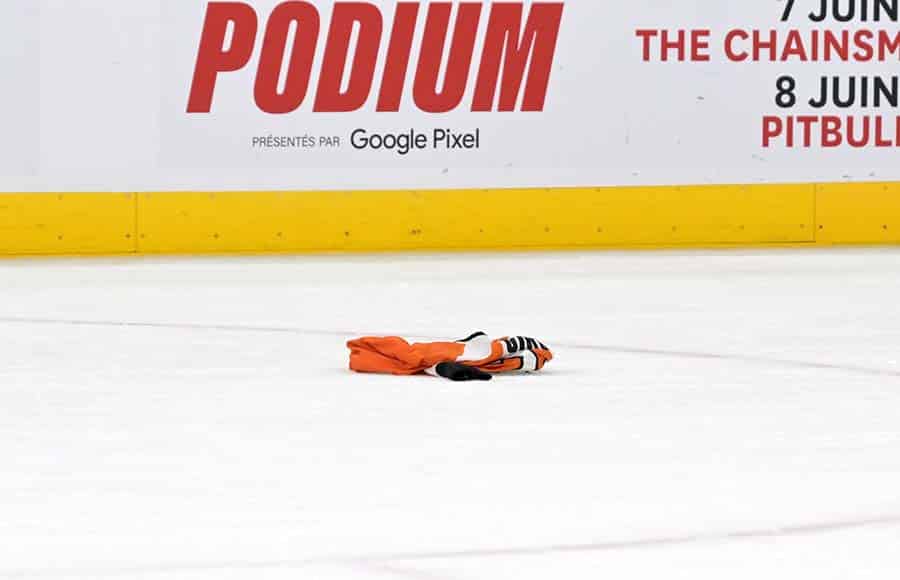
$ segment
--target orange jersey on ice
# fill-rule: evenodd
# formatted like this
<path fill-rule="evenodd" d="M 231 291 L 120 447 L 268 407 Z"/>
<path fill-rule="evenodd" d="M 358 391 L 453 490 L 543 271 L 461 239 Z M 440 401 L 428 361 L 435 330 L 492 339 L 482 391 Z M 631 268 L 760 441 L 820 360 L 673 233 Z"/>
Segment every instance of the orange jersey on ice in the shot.
<path fill-rule="evenodd" d="M 534 339 L 523 337 L 508 337 L 492 340 L 483 333 L 476 333 L 464 340 L 452 342 L 410 343 L 399 337 L 366 337 L 350 341 L 346 344 L 350 350 L 350 368 L 357 372 L 402 375 L 411 375 L 425 372 L 434 375 L 436 365 L 446 362 L 458 362 L 491 373 L 517 372 L 535 372 L 541 370 L 553 357 L 551 350 L 544 344 Z"/>

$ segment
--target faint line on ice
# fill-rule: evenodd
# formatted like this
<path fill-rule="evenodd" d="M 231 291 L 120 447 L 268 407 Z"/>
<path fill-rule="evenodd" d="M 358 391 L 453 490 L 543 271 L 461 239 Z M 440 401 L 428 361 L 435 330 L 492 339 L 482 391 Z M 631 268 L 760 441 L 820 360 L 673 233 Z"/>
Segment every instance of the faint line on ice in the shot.
<path fill-rule="evenodd" d="M 785 367 L 810 370 L 829 370 L 862 375 L 900 378 L 900 370 L 878 368 L 855 365 L 784 359 L 772 357 L 666 349 L 657 349 L 595 344 L 556 342 L 550 345 L 563 348 L 622 354 L 688 359 L 743 362 L 747 364 Z M 172 330 L 188 330 L 285 334 L 348 338 L 365 334 L 353 331 L 306 329 L 296 327 L 251 325 L 118 321 L 5 317 L 0 317 L 0 324 L 50 325 L 120 328 L 138 328 Z M 447 337 L 436 337 L 414 333 L 390 332 L 392 334 L 429 340 L 441 340 Z"/>
<path fill-rule="evenodd" d="M 564 545 L 556 545 L 516 548 L 480 549 L 426 553 L 400 553 L 379 555 L 360 559 L 378 561 L 404 561 L 475 558 L 530 556 L 570 553 L 585 553 L 656 548 L 684 545 L 807 536 L 866 528 L 900 525 L 900 515 L 877 518 L 831 522 L 816 524 L 803 524 L 764 529 L 639 539 L 633 540 Z"/>
<path fill-rule="evenodd" d="M 317 566 L 386 566 L 382 571 L 400 574 L 400 570 L 388 564 L 395 563 L 434 560 L 540 556 L 547 555 L 600 553 L 627 550 L 641 550 L 688 545 L 808 536 L 877 527 L 891 527 L 900 525 L 900 514 L 880 517 L 809 524 L 803 524 L 751 530 L 692 534 L 618 541 L 577 544 L 563 544 L 543 546 L 422 552 L 389 553 L 365 555 L 325 557 L 293 560 L 167 563 L 115 568 L 76 568 L 0 570 L 0 577 L 20 579 L 65 577 L 75 575 L 95 577 L 112 577 L 140 575 L 158 575 L 182 572 L 237 570 L 296 569 Z"/>
<path fill-rule="evenodd" d="M 760 356 L 675 350 L 626 347 L 611 345 L 566 344 L 560 345 L 570 349 L 589 350 L 622 354 L 632 354 L 636 355 L 707 360 L 733 361 L 761 365 L 792 367 L 807 369 L 840 371 L 865 375 L 900 377 L 900 370 L 884 369 L 854 365 L 805 361 Z"/>
<path fill-rule="evenodd" d="M 74 326 L 122 328 L 133 328 L 186 330 L 269 333 L 338 336 L 349 336 L 354 334 L 328 330 L 302 329 L 289 327 L 242 325 L 179 323 L 93 320 L 59 319 L 23 318 L 15 317 L 1 317 L 0 323 L 12 324 Z"/>

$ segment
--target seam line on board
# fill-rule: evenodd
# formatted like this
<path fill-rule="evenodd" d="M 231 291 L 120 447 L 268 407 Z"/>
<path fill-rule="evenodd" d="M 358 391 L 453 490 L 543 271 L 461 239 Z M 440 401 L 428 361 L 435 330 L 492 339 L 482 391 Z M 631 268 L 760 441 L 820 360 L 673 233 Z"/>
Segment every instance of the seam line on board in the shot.
<path fill-rule="evenodd" d="M 139 254 L 141 249 L 141 241 L 140 220 L 139 216 L 140 210 L 141 197 L 137 192 L 133 192 L 133 209 L 134 213 L 133 220 L 134 235 L 133 247 L 131 253 L 135 254 Z"/>

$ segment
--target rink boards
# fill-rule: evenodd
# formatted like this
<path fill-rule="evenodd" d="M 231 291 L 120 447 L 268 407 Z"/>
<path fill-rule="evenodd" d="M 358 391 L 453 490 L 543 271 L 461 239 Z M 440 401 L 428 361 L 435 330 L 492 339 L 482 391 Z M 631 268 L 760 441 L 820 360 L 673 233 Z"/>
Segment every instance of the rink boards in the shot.
<path fill-rule="evenodd" d="M 727 246 L 894 244 L 900 242 L 900 183 L 847 183 L 841 184 L 699 186 L 391 191 L 349 191 L 292 192 L 280 191 L 106 193 L 26 193 L 0 196 L 0 255 L 183 254 L 358 252 L 421 250 L 710 247 Z"/>
<path fill-rule="evenodd" d="M 887 2 L 857 2 L 852 19 L 826 13 L 827 1 L 726 3 L 716 0 L 604 2 L 391 2 L 162 0 L 158 2 L 0 2 L 0 20 L 13 23 L 0 42 L 0 62 L 12 88 L 0 110 L 0 255 L 356 252 L 426 250 L 889 244 L 900 242 L 900 137 L 897 16 Z M 442 30 L 457 27 L 466 35 L 449 44 Z M 287 42 L 303 21 L 301 41 Z"/>

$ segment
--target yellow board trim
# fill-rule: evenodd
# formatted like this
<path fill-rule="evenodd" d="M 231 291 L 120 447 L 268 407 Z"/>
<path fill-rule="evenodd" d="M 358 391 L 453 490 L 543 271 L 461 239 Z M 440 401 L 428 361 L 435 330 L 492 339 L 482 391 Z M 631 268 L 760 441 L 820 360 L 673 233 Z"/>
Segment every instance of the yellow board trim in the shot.
<path fill-rule="evenodd" d="M 858 244 L 875 245 L 900 243 L 900 183 L 864 183 L 848 184 L 822 184 L 817 186 L 817 241 L 821 244 L 846 245 Z"/>
<path fill-rule="evenodd" d="M 199 254 L 406 251 L 413 250 L 502 250 L 506 249 L 743 247 L 797 245 L 900 244 L 900 183 L 867 183 L 863 184 L 780 184 L 575 188 L 391 191 L 66 193 L 0 194 L 0 255 Z"/>
<path fill-rule="evenodd" d="M 137 249 L 136 238 L 137 230 L 136 195 L 131 193 L 42 193 L 10 194 L 0 193 L 0 255 L 48 255 L 71 254 L 77 255 L 134 253 Z"/>

